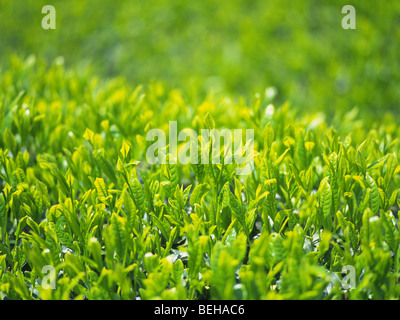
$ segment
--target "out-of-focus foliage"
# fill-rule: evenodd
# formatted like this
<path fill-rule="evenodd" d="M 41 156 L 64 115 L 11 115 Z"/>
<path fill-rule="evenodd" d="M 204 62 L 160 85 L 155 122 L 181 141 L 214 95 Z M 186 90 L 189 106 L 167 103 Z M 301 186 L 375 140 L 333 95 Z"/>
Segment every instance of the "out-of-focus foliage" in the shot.
<path fill-rule="evenodd" d="M 398 212 L 399 208 L 400 168 L 398 162 L 400 130 L 395 119 L 388 113 L 381 123 L 358 116 L 355 108 L 334 119 L 335 127 L 329 126 L 324 112 L 301 115 L 288 104 L 278 104 L 262 91 L 251 99 L 227 94 L 222 99 L 210 94 L 198 104 L 180 90 L 167 90 L 159 82 L 146 87 L 128 85 L 122 77 L 107 81 L 94 77 L 89 69 L 65 69 L 61 59 L 56 60 L 50 68 L 31 57 L 24 61 L 11 58 L 11 63 L 0 75 L 0 297 L 11 299 L 320 299 L 399 299 L 400 243 Z M 160 128 L 168 132 L 168 120 L 177 120 L 180 129 L 237 128 L 254 129 L 255 169 L 249 176 L 235 176 L 235 164 L 176 164 L 148 165 L 145 155 L 148 145 L 146 134 L 151 128 Z M 354 289 L 346 290 L 340 280 L 344 266 L 353 266 L 356 272 Z M 54 266 L 56 273 L 55 289 L 43 287 L 43 282 L 47 265 Z"/>
<path fill-rule="evenodd" d="M 93 64 L 97 73 L 103 76 L 124 76 L 135 85 L 148 83 L 153 80 L 164 82 L 169 90 L 176 87 L 204 94 L 210 90 L 221 93 L 246 94 L 263 91 L 266 87 L 275 86 L 278 90 L 277 102 L 282 103 L 288 101 L 301 110 L 324 110 L 330 118 L 336 110 L 349 110 L 356 106 L 365 113 L 380 116 L 387 110 L 399 111 L 400 92 L 398 85 L 400 78 L 399 66 L 400 56 L 400 3 L 396 1 L 352 1 L 284 0 L 276 1 L 254 0 L 191 1 L 181 0 L 137 0 L 133 1 L 93 0 L 46 1 L 40 0 L 0 0 L 0 59 L 4 68 L 9 62 L 9 54 L 16 54 L 24 59 L 32 54 L 50 61 L 62 55 L 67 66 L 81 65 L 86 61 Z M 53 4 L 57 13 L 57 30 L 43 30 L 41 26 L 41 7 L 46 4 Z M 342 6 L 353 4 L 357 11 L 357 30 L 342 30 Z"/>

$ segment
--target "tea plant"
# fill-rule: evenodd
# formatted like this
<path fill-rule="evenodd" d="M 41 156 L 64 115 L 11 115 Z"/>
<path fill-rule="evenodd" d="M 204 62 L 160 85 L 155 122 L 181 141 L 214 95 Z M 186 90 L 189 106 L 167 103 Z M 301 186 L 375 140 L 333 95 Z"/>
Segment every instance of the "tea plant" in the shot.
<path fill-rule="evenodd" d="M 288 104 L 275 105 L 270 94 L 257 94 L 252 98 L 226 96 L 220 99 L 211 93 L 198 103 L 190 95 L 177 90 L 167 90 L 159 83 L 133 88 L 122 77 L 105 80 L 95 77 L 87 68 L 65 70 L 61 62 L 56 60 L 50 68 L 31 57 L 24 62 L 15 58 L 0 77 L 0 297 L 10 299 L 398 299 L 400 295 L 400 240 L 398 215 L 400 179 L 398 125 L 389 113 L 380 123 L 354 109 L 328 121 L 325 113 L 301 114 Z M 247 176 L 235 176 L 236 163 L 162 164 L 150 165 L 146 162 L 147 132 L 153 128 L 168 129 L 168 120 L 176 120 L 180 129 L 245 128 L 254 130 L 254 170 Z M 356 286 L 345 290 L 341 280 L 343 266 L 353 266 L 356 272 Z M 45 266 L 55 267 L 55 289 L 45 285 Z"/>

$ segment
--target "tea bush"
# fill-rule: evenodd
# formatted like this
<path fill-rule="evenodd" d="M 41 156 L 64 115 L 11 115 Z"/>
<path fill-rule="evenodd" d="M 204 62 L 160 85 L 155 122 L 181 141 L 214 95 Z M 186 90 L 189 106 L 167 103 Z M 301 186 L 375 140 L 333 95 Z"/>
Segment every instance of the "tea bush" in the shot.
<path fill-rule="evenodd" d="M 26 59 L 12 58 L 0 75 L 0 297 L 10 299 L 399 299 L 400 239 L 398 218 L 400 178 L 398 121 L 388 112 L 378 122 L 358 109 L 340 110 L 332 120 L 325 112 L 302 112 L 288 103 L 276 103 L 272 88 L 250 96 L 208 94 L 201 100 L 194 90 L 167 89 L 160 81 L 142 86 L 133 86 L 122 77 L 107 79 L 95 76 L 90 68 L 64 68 L 63 59 L 56 59 L 50 66 L 31 56 Z M 154 127 L 168 132 L 168 120 L 176 120 L 180 129 L 254 129 L 254 170 L 247 176 L 235 176 L 236 163 L 226 164 L 150 164 L 145 160 L 149 144 L 145 135 Z M 353 266 L 355 271 L 355 288 L 345 289 L 341 280 L 344 266 Z M 44 285 L 47 272 L 45 266 L 54 266 L 56 277 L 54 289 Z"/>

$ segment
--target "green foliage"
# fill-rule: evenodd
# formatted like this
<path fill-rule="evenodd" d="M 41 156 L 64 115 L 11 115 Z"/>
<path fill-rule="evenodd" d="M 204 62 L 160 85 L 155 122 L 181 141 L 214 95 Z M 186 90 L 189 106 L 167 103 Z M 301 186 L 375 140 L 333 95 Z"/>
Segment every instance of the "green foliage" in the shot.
<path fill-rule="evenodd" d="M 301 1 L 283 0 L 276 1 L 254 0 L 217 1 L 209 0 L 196 1 L 174 0 L 119 0 L 118 5 L 112 0 L 103 0 L 97 3 L 77 0 L 44 2 L 35 0 L 0 0 L 1 14 L 0 63 L 3 67 L 9 64 L 9 56 L 17 53 L 23 59 L 34 53 L 47 61 L 65 62 L 67 66 L 81 68 L 89 63 L 95 72 L 105 77 L 124 76 L 134 83 L 148 84 L 154 81 L 166 83 L 170 89 L 178 87 L 191 94 L 213 92 L 223 97 L 224 93 L 245 94 L 264 91 L 266 86 L 275 86 L 267 92 L 269 97 L 276 95 L 279 103 L 290 101 L 303 112 L 311 109 L 319 111 L 321 107 L 325 108 L 330 120 L 341 121 L 340 117 L 332 118 L 336 112 L 342 115 L 355 106 L 362 112 L 368 112 L 373 116 L 384 115 L 385 111 L 397 111 L 400 92 L 397 85 L 400 80 L 400 74 L 395 67 L 400 59 L 398 21 L 400 5 L 397 1 L 329 1 L 305 0 Z M 357 27 L 355 31 L 342 29 L 341 22 L 344 16 L 341 11 L 344 5 L 354 4 L 357 14 Z M 55 30 L 43 30 L 41 26 L 42 7 L 48 3 L 55 7 L 57 15 Z M 20 89 L 26 89 L 29 85 L 28 79 L 19 82 Z M 72 86 L 69 90 L 82 91 L 83 86 Z M 345 120 L 354 118 L 354 113 L 348 113 Z M 187 103 L 201 103 L 197 98 Z"/>
<path fill-rule="evenodd" d="M 0 299 L 392 299 L 400 299 L 400 246 L 399 207 L 400 203 L 399 120 L 395 117 L 400 101 L 398 62 L 400 58 L 398 20 L 400 4 L 393 1 L 357 2 L 357 30 L 341 29 L 341 9 L 348 2 L 298 1 L 211 1 L 158 0 L 118 1 L 53 1 L 57 14 L 57 29 L 43 31 L 41 24 L 43 2 L 34 0 L 14 1 L 0 0 L 1 13 L 0 62 Z M 200 134 L 202 129 L 254 129 L 254 170 L 247 176 L 234 175 L 239 166 L 235 161 L 214 163 L 211 151 L 218 141 L 199 138 L 198 157 L 204 152 L 209 163 L 175 164 L 171 144 L 163 150 L 167 163 L 150 165 L 145 156 L 151 142 L 145 138 L 151 129 L 163 129 L 169 144 L 169 121 L 177 121 L 179 131 L 188 127 Z M 345 265 L 355 268 L 356 286 L 347 290 L 340 281 Z M 45 286 L 45 266 L 55 268 L 55 289 Z"/>
<path fill-rule="evenodd" d="M 400 264 L 399 199 L 400 179 L 398 127 L 389 117 L 385 123 L 370 122 L 368 117 L 353 120 L 352 131 L 348 132 L 349 122 L 330 128 L 321 114 L 300 117 L 287 103 L 276 108 L 267 97 L 254 103 L 243 100 L 216 100 L 211 95 L 198 105 L 186 105 L 179 90 L 166 92 L 159 86 L 133 88 L 116 80 L 102 83 L 55 65 L 47 69 L 42 65 L 16 61 L 0 80 L 2 109 L 0 151 L 0 295 L 12 299 L 333 299 L 399 299 L 400 293 L 398 287 Z M 166 120 L 179 119 L 179 125 L 200 130 L 206 128 L 254 128 L 254 171 L 246 176 L 235 176 L 236 163 L 172 164 L 168 155 L 166 164 L 148 165 L 146 161 L 146 133 L 152 128 L 167 129 Z M 337 279 L 345 265 L 355 266 L 356 287 L 346 291 Z M 57 273 L 55 290 L 43 287 L 42 267 L 52 265 Z M 23 94 L 16 89 L 22 78 L 35 80 Z M 268 115 L 258 114 L 261 105 L 269 106 Z M 49 79 L 53 85 L 51 89 L 45 87 Z"/>

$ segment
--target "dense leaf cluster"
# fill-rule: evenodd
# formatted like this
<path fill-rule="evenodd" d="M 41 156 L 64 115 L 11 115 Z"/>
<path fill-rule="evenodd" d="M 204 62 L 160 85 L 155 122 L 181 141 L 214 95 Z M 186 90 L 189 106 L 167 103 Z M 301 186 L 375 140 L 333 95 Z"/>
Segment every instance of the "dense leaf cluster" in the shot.
<path fill-rule="evenodd" d="M 398 126 L 389 113 L 381 123 L 358 115 L 357 108 L 336 117 L 334 130 L 328 123 L 323 112 L 300 116 L 287 104 L 275 106 L 270 89 L 249 99 L 238 97 L 215 98 L 212 93 L 199 102 L 178 90 L 166 91 L 161 84 L 133 88 L 120 78 L 104 81 L 93 76 L 86 69 L 68 70 L 58 61 L 48 68 L 30 58 L 25 61 L 14 59 L 8 69 L 2 72 L 0 80 L 0 297 L 11 299 L 340 299 L 399 299 L 400 239 L 398 214 L 400 179 Z M 176 120 L 180 129 L 240 128 L 254 130 L 254 171 L 248 176 L 235 176 L 236 164 L 171 164 L 149 165 L 146 161 L 146 133 L 154 127 L 168 131 L 168 120 Z M 341 281 L 343 266 L 354 266 L 356 273 L 356 288 L 344 289 Z M 56 289 L 42 287 L 43 266 L 52 265 L 56 271 Z"/>

